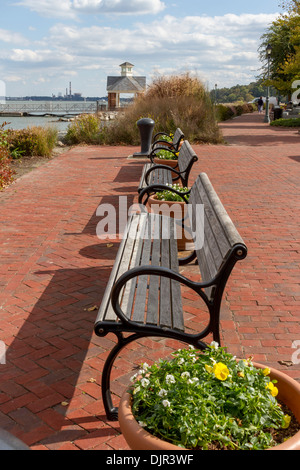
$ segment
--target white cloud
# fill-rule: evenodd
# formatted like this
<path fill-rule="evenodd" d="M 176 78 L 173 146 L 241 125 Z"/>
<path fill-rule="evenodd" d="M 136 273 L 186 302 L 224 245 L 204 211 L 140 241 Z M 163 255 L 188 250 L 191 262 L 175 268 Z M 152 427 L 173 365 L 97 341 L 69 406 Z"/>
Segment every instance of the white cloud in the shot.
<path fill-rule="evenodd" d="M 28 43 L 28 41 L 21 34 L 3 29 L 0 29 L 0 41 L 2 41 L 6 43 L 12 43 L 16 44 L 18 43 L 23 44 L 23 45 Z"/>
<path fill-rule="evenodd" d="M 265 32 L 267 25 L 275 19 L 276 15 L 259 14 L 255 15 L 246 14 L 240 15 L 228 14 L 214 17 L 200 16 L 178 18 L 168 15 L 150 23 L 138 22 L 127 28 L 95 25 L 82 27 L 78 24 L 55 24 L 42 39 L 31 44 L 12 49 L 8 48 L 2 58 L 2 64 L 16 76 L 24 74 L 29 77 L 31 73 L 56 78 L 76 76 L 79 90 L 86 95 L 98 95 L 97 91 L 88 88 L 88 80 L 93 80 L 97 87 L 101 84 L 100 96 L 106 92 L 102 85 L 108 75 L 120 75 L 119 64 L 127 60 L 135 64 L 135 74 L 148 76 L 148 83 L 153 73 L 170 74 L 186 72 L 195 72 L 206 81 L 218 83 L 222 86 L 229 86 L 239 83 L 248 83 L 254 79 L 260 66 L 257 52 L 261 35 Z M 82 8 L 86 8 L 101 2 L 85 0 L 77 0 L 76 5 Z M 76 0 L 62 3 L 75 5 Z M 125 1 L 111 2 L 115 5 Z M 144 6 L 148 2 L 140 0 Z M 126 2 L 127 7 L 134 2 Z"/>
<path fill-rule="evenodd" d="M 44 16 L 49 17 L 76 18 L 78 14 L 82 13 L 91 14 L 105 13 L 114 14 L 156 14 L 160 12 L 165 8 L 165 4 L 160 0 L 51 0 L 51 2 L 48 0 L 22 0 L 17 3 L 18 5 L 26 7 Z"/>

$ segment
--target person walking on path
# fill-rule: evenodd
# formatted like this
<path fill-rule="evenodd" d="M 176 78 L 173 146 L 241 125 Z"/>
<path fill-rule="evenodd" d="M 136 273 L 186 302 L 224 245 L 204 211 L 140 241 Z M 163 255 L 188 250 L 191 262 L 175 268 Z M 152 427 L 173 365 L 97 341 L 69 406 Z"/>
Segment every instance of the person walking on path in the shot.
<path fill-rule="evenodd" d="M 263 110 L 263 107 L 264 103 L 262 97 L 260 97 L 257 103 L 258 105 L 258 110 L 259 114 L 261 114 Z"/>

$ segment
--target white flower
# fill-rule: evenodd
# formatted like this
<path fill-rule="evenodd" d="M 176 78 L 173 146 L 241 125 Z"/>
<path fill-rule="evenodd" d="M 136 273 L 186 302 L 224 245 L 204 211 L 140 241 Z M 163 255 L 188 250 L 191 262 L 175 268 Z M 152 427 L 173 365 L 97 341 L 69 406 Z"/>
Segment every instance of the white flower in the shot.
<path fill-rule="evenodd" d="M 184 358 L 180 358 L 178 361 L 178 365 L 182 365 L 185 361 Z"/>
<path fill-rule="evenodd" d="M 157 394 L 161 397 L 163 397 L 167 395 L 167 391 L 165 389 L 161 389 L 159 393 Z"/>
<path fill-rule="evenodd" d="M 138 421 L 138 424 L 142 427 L 146 427 L 146 423 L 142 421 Z"/>
<path fill-rule="evenodd" d="M 137 373 L 133 375 L 130 379 L 131 382 L 134 382 L 135 381 L 137 377 Z"/>
<path fill-rule="evenodd" d="M 166 383 L 168 384 L 175 383 L 175 379 L 173 375 L 167 375 L 166 378 Z"/>
<path fill-rule="evenodd" d="M 163 400 L 162 403 L 164 407 L 170 407 L 171 404 L 170 403 L 168 400 Z"/>
<path fill-rule="evenodd" d="M 182 373 L 181 376 L 183 378 L 189 378 L 190 377 L 190 373 L 187 371 L 186 371 Z"/>
<path fill-rule="evenodd" d="M 140 386 L 138 386 L 134 388 L 133 393 L 134 394 L 138 393 L 141 389 Z"/>
<path fill-rule="evenodd" d="M 150 382 L 147 378 L 143 378 L 142 380 L 141 378 L 141 383 L 142 387 L 146 388 L 149 384 Z"/>
<path fill-rule="evenodd" d="M 195 378 L 190 379 L 187 381 L 189 384 L 193 384 L 199 381 L 199 378 L 197 377 L 193 377 Z"/>
<path fill-rule="evenodd" d="M 144 371 L 148 369 L 149 367 L 148 363 L 144 363 L 142 366 L 142 368 Z"/>
<path fill-rule="evenodd" d="M 210 345 L 212 349 L 218 350 L 217 349 L 219 348 L 219 344 L 217 342 L 213 341 L 212 341 Z"/>

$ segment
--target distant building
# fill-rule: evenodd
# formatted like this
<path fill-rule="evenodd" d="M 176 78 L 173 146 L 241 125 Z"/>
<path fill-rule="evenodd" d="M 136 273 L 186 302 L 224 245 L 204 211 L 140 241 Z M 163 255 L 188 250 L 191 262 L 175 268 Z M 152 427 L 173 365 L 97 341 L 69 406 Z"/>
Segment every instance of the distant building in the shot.
<path fill-rule="evenodd" d="M 120 65 L 121 69 L 121 76 L 108 76 L 107 81 L 108 103 L 108 109 L 114 109 L 120 107 L 120 93 L 132 94 L 137 95 L 145 92 L 146 88 L 146 77 L 138 76 L 133 76 L 132 70 L 134 65 L 128 62 L 126 62 Z"/>

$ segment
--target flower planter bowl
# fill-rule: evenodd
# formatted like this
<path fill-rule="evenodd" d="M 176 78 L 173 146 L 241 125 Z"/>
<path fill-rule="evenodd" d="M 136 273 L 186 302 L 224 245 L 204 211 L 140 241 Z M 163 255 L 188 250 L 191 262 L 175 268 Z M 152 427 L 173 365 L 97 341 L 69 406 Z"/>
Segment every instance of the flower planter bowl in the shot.
<path fill-rule="evenodd" d="M 148 205 L 152 212 L 156 214 L 165 215 L 175 218 L 175 219 L 180 220 L 184 217 L 185 213 L 185 207 L 188 205 L 183 201 L 166 201 L 158 200 L 156 195 L 154 195 L 149 197 L 148 201 Z M 179 224 L 177 230 L 177 239 L 178 251 L 184 251 L 193 249 L 193 239 L 186 237 L 184 228 L 183 230 Z M 174 205 L 173 210 L 171 209 Z"/>
<path fill-rule="evenodd" d="M 151 450 L 174 451 L 179 451 L 187 450 L 162 440 L 152 435 L 140 426 L 132 414 L 131 409 L 131 396 L 126 390 L 121 399 L 119 407 L 119 421 L 121 430 L 127 443 L 132 450 Z M 271 368 L 270 380 L 277 380 L 277 386 L 279 390 L 279 394 L 277 398 L 288 406 L 300 424 L 300 384 L 282 372 Z M 283 443 L 266 450 L 300 450 L 300 431 Z M 264 369 L 266 366 L 254 362 L 255 367 Z"/>

